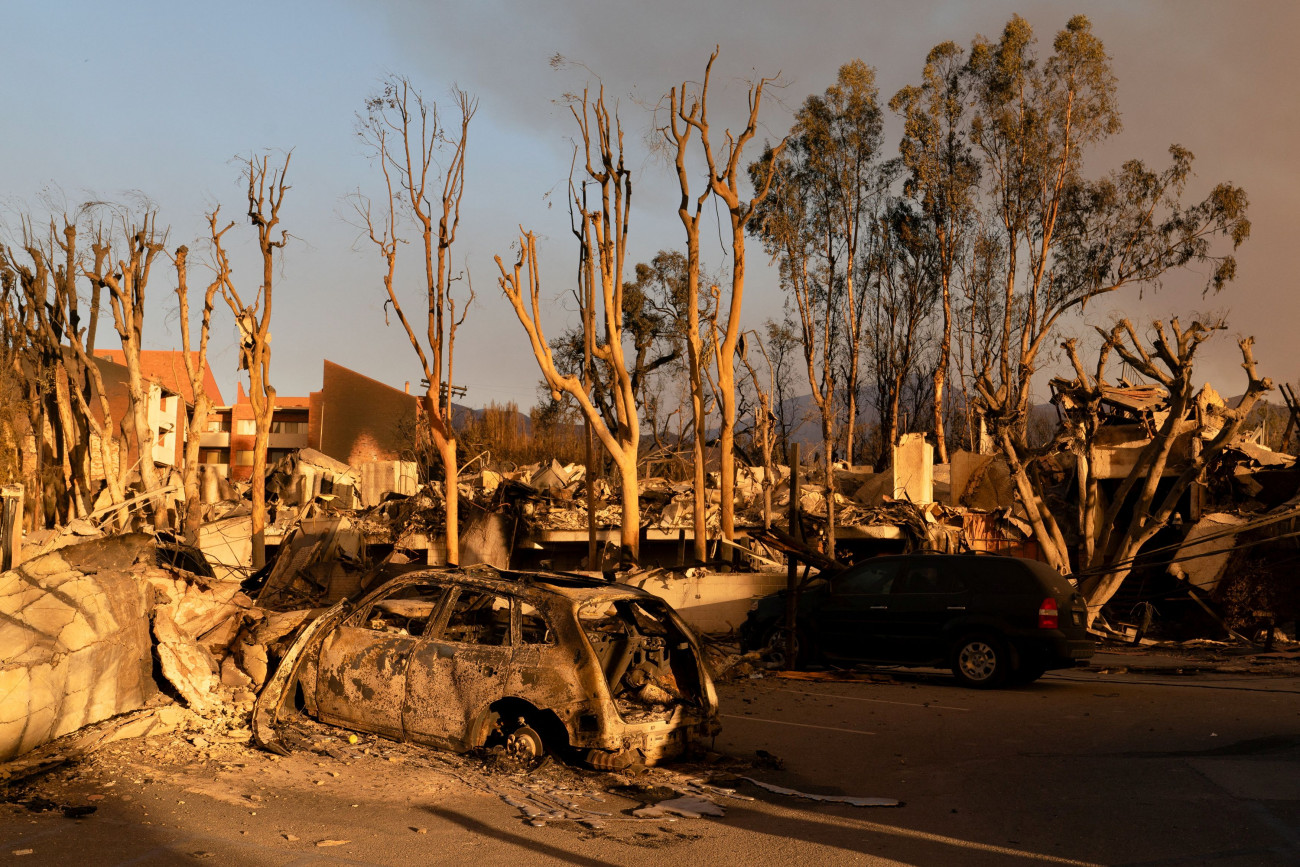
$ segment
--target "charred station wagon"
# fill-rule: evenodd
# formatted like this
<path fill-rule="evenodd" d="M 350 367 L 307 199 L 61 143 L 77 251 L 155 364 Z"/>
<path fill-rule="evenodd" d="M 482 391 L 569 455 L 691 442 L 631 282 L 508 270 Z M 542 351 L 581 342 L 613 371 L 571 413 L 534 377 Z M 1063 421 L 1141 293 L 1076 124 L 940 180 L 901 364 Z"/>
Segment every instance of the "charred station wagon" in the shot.
<path fill-rule="evenodd" d="M 681 754 L 691 739 L 717 734 L 717 697 L 695 635 L 666 602 L 639 589 L 574 575 L 538 572 L 504 572 L 481 565 L 467 569 L 427 569 L 401 575 L 352 605 L 345 601 L 326 612 L 297 639 L 259 700 L 254 722 L 255 738 L 274 750 L 278 745 L 273 726 L 280 707 L 296 693 L 306 712 L 324 722 L 457 751 L 499 744 L 527 758 L 548 750 L 582 759 L 597 767 L 618 767 L 633 762 L 652 764 Z"/>

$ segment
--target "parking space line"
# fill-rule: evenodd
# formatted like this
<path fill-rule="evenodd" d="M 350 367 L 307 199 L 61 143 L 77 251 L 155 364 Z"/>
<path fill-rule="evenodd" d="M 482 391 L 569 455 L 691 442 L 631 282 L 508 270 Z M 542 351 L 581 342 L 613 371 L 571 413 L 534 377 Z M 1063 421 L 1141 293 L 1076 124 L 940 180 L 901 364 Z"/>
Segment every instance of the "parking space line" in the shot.
<path fill-rule="evenodd" d="M 875 735 L 877 732 L 800 723 L 741 715 L 719 714 L 722 718 L 754 721 L 789 726 L 864 735 Z"/>
<path fill-rule="evenodd" d="M 913 703 L 824 693 L 801 691 L 778 687 L 773 690 L 799 695 L 836 699 L 859 701 L 916 707 L 953 710 L 967 712 L 972 708 L 964 707 L 948 706 L 929 703 Z"/>

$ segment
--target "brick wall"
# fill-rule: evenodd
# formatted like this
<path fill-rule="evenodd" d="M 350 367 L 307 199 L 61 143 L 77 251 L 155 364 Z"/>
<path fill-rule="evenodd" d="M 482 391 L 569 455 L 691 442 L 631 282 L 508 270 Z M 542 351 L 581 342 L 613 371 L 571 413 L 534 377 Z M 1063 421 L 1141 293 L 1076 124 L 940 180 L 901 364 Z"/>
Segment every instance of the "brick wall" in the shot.
<path fill-rule="evenodd" d="M 418 398 L 326 360 L 324 364 L 322 390 L 311 395 L 312 421 L 311 439 L 323 453 L 356 466 L 367 461 L 409 458 Z"/>

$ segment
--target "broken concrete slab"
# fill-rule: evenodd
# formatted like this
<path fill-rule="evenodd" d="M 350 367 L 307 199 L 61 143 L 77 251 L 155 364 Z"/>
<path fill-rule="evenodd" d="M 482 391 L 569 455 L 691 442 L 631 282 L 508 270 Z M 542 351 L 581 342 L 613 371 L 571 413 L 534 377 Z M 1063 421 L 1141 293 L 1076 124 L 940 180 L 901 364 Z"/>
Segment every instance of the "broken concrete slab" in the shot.
<path fill-rule="evenodd" d="M 487 564 L 499 569 L 508 569 L 512 546 L 513 522 L 501 513 L 473 509 L 460 536 L 461 551 L 460 566 Z"/>
<path fill-rule="evenodd" d="M 1235 528 L 1250 522 L 1248 518 L 1228 513 L 1212 513 L 1204 516 L 1188 532 L 1168 568 L 1169 574 L 1188 582 L 1197 588 L 1208 593 L 1213 591 L 1223 576 L 1234 548 Z"/>
<path fill-rule="evenodd" d="M 219 579 L 240 581 L 251 571 L 252 553 L 252 520 L 250 515 L 239 515 L 205 523 L 200 526 L 197 536 L 197 546 L 203 553 Z"/>
<path fill-rule="evenodd" d="M 182 631 L 174 619 L 175 611 L 174 606 L 160 606 L 153 612 L 153 633 L 157 643 L 156 651 L 164 676 L 190 708 L 202 713 L 211 710 L 219 699 L 215 694 L 217 665 L 211 654 L 199 646 L 197 642 Z"/>
<path fill-rule="evenodd" d="M 1012 507 L 1015 502 L 1014 488 L 1009 469 L 1004 461 L 992 455 L 958 450 L 951 455 L 950 474 L 950 504 L 989 512 Z"/>
<path fill-rule="evenodd" d="M 130 537 L 92 542 L 102 556 L 73 547 L 44 555 L 0 575 L 0 697 L 0 760 L 12 757 L 89 724 L 141 707 L 156 691 L 151 672 L 147 585 L 129 571 L 137 556 L 136 539 Z"/>
<path fill-rule="evenodd" d="M 361 465 L 359 469 L 360 480 L 359 491 L 362 505 L 367 508 L 378 505 L 389 492 L 409 496 L 415 495 L 419 490 L 418 466 L 413 461 L 372 461 Z"/>

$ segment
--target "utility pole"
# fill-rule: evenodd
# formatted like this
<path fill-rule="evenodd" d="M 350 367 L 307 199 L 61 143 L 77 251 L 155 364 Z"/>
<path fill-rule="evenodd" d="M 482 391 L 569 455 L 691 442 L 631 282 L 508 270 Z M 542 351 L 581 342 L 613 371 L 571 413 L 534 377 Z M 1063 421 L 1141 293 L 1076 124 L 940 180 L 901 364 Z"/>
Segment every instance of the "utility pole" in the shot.
<path fill-rule="evenodd" d="M 788 562 L 786 608 L 785 616 L 786 626 L 785 647 L 787 667 L 794 668 L 797 654 L 796 626 L 798 603 L 798 561 L 791 552 L 787 557 Z M 789 463 L 790 467 L 789 492 L 789 533 L 796 541 L 803 542 L 799 503 L 800 485 L 800 447 L 797 442 L 790 445 Z"/>

